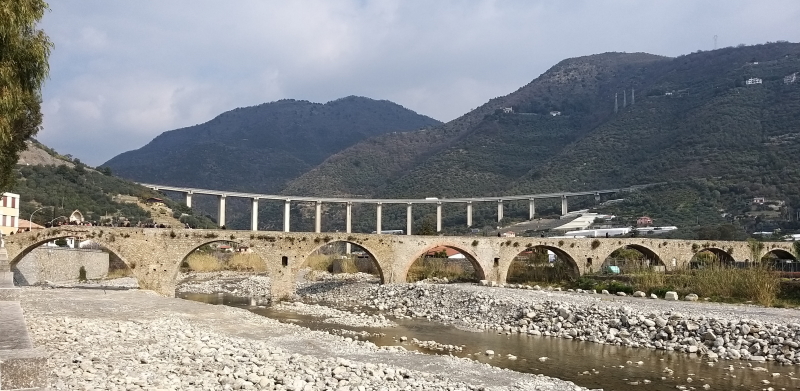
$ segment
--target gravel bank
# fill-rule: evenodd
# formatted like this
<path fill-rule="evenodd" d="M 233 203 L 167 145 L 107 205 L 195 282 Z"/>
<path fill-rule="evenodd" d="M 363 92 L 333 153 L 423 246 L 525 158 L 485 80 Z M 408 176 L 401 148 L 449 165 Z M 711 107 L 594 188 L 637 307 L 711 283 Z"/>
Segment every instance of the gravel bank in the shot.
<path fill-rule="evenodd" d="M 205 294 L 220 293 L 227 293 L 238 296 L 243 297 L 263 298 L 265 301 L 270 295 L 270 277 L 262 275 L 247 275 L 239 272 L 221 271 L 222 272 L 199 273 L 186 273 L 179 275 L 179 284 L 176 290 L 177 293 L 201 293 Z"/>
<path fill-rule="evenodd" d="M 583 390 L 572 383 L 546 377 L 522 374 L 452 357 L 418 354 L 393 347 L 380 348 L 368 342 L 357 341 L 282 323 L 250 313 L 246 310 L 161 297 L 145 291 L 45 290 L 31 288 L 22 290 L 20 297 L 28 324 L 36 344 L 49 352 L 53 389 L 103 389 L 112 390 L 167 389 L 370 390 L 475 390 Z"/>
<path fill-rule="evenodd" d="M 305 304 L 301 302 L 286 302 L 277 304 L 273 307 L 278 310 L 295 312 L 301 314 L 319 317 L 324 317 L 323 322 L 354 327 L 368 327 L 375 328 L 394 327 L 398 325 L 380 314 L 371 314 L 369 315 L 364 313 L 354 314 L 350 312 L 319 305 L 309 304 Z"/>
<path fill-rule="evenodd" d="M 495 330 L 511 333 L 525 333 L 600 343 L 676 351 L 704 355 L 709 359 L 740 359 L 760 362 L 773 360 L 785 364 L 800 364 L 800 312 L 795 309 L 783 309 L 701 302 L 681 302 L 595 294 L 482 287 L 468 284 L 407 284 L 383 285 L 364 283 L 351 283 L 317 289 L 311 286 L 299 291 L 307 299 L 341 305 L 361 304 L 397 317 L 421 317 L 474 330 Z"/>

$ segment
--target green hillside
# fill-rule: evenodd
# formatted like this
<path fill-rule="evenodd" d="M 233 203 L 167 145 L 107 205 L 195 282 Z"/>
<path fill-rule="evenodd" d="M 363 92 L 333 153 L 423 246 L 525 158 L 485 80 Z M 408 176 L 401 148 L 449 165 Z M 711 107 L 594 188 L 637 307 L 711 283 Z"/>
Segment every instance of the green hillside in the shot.
<path fill-rule="evenodd" d="M 142 201 L 150 197 L 162 197 L 159 193 L 135 184 L 129 181 L 112 176 L 108 170 L 97 171 L 83 164 L 78 160 L 63 156 L 33 140 L 21 156 L 21 161 L 35 157 L 43 164 L 31 164 L 17 165 L 14 170 L 14 184 L 10 191 L 20 195 L 20 218 L 30 219 L 33 212 L 33 223 L 44 225 L 54 221 L 63 221 L 75 210 L 79 210 L 87 221 L 98 223 L 125 220 L 133 224 L 153 222 L 151 213 L 134 204 L 113 201 L 116 195 L 134 196 Z M 176 213 L 175 217 L 197 228 L 213 227 L 215 223 L 207 217 L 195 216 L 191 210 L 184 205 L 165 199 L 166 204 Z"/>

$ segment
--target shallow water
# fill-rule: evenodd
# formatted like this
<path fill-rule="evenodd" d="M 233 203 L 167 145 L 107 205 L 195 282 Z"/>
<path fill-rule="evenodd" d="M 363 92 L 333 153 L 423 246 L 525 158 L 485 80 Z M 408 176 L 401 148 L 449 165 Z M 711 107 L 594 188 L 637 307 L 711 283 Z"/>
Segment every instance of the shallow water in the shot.
<path fill-rule="evenodd" d="M 761 390 L 772 386 L 775 390 L 788 389 L 800 389 L 800 379 L 794 374 L 800 372 L 800 366 L 782 366 L 771 363 L 753 364 L 743 361 L 721 361 L 710 364 L 698 356 L 658 350 L 622 347 L 557 338 L 515 334 L 508 335 L 495 332 L 472 332 L 420 319 L 397 319 L 398 328 L 367 328 L 349 327 L 323 322 L 323 318 L 276 310 L 271 308 L 251 306 L 251 299 L 217 294 L 181 294 L 181 298 L 213 304 L 226 305 L 248 309 L 252 312 L 284 322 L 292 323 L 312 329 L 348 336 L 353 334 L 343 330 L 370 333 L 358 338 L 370 341 L 380 346 L 400 345 L 408 349 L 434 354 L 450 354 L 416 347 L 410 340 L 414 338 L 424 341 L 433 340 L 442 344 L 463 346 L 463 351 L 452 354 L 520 372 L 540 374 L 572 381 L 581 386 L 609 390 L 628 390 L 641 388 L 648 390 L 675 390 L 677 385 L 701 391 L 706 383 L 713 390 Z M 485 351 L 491 349 L 496 353 L 492 356 L 486 356 Z M 401 335 L 407 337 L 408 341 L 400 342 Z M 516 356 L 516 360 L 508 359 L 509 354 Z M 773 378 L 773 372 L 780 375 Z"/>

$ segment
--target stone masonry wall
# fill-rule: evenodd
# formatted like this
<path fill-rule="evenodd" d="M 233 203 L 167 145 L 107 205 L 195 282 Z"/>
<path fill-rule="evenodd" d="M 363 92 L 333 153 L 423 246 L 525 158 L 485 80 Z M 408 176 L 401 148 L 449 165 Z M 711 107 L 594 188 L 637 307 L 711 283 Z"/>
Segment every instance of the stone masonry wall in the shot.
<path fill-rule="evenodd" d="M 56 248 L 39 247 L 33 250 L 12 267 L 15 285 L 19 286 L 26 285 L 32 285 L 46 281 L 61 283 L 78 281 L 81 266 L 85 267 L 87 279 L 96 279 L 103 278 L 108 274 L 109 260 L 109 254 L 99 250 Z"/>
<path fill-rule="evenodd" d="M 117 255 L 131 270 L 143 289 L 149 289 L 168 296 L 174 295 L 177 275 L 182 261 L 191 251 L 205 244 L 221 241 L 235 242 L 249 247 L 266 265 L 273 297 L 280 298 L 291 296 L 295 288 L 295 278 L 310 255 L 328 243 L 339 241 L 352 243 L 361 247 L 374 258 L 383 283 L 401 283 L 406 281 L 408 271 L 413 262 L 432 248 L 443 246 L 459 250 L 472 264 L 484 280 L 504 284 L 511 263 L 520 252 L 532 247 L 543 247 L 568 260 L 579 274 L 598 270 L 603 261 L 616 249 L 629 246 L 648 252 L 669 270 L 684 266 L 696 253 L 705 249 L 713 250 L 734 260 L 759 259 L 768 251 L 781 251 L 788 254 L 792 251 L 791 242 L 765 242 L 755 255 L 747 242 L 702 241 L 647 238 L 610 238 L 588 239 L 466 237 L 446 236 L 418 236 L 333 233 L 284 232 L 123 228 L 68 226 L 18 234 L 6 239 L 6 247 L 12 264 L 26 255 L 28 251 L 58 238 L 73 237 L 93 240 Z M 77 279 L 79 265 L 72 271 L 65 269 L 64 276 Z M 103 266 L 109 265 L 107 257 Z"/>

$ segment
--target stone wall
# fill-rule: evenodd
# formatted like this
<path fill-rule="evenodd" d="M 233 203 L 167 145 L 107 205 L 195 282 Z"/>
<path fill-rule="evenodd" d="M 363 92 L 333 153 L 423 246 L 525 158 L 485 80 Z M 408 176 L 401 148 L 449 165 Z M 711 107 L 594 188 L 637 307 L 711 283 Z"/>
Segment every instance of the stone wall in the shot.
<path fill-rule="evenodd" d="M 109 253 L 98 250 L 41 247 L 33 250 L 22 258 L 19 262 L 12 266 L 15 285 L 19 286 L 28 285 L 33 285 L 47 281 L 58 283 L 74 282 L 78 280 L 81 266 L 85 267 L 87 279 L 98 279 L 103 278 L 107 275 L 109 266 Z"/>

